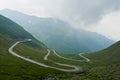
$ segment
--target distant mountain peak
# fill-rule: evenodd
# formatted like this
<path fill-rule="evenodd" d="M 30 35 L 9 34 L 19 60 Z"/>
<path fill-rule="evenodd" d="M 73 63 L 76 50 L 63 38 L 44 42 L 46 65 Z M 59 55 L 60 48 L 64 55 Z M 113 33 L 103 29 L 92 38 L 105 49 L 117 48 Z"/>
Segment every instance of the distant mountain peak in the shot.
<path fill-rule="evenodd" d="M 20 12 L 8 12 L 0 11 L 0 14 L 7 16 L 14 21 L 19 24 L 23 26 L 23 28 L 27 30 L 29 32 L 35 37 L 39 40 L 44 42 L 43 43 L 45 44 L 50 48 L 54 49 L 60 52 L 67 53 L 72 53 L 87 52 L 91 52 L 106 48 L 107 47 L 113 43 L 114 41 L 111 40 L 99 34 L 92 32 L 80 29 L 78 30 L 73 28 L 67 23 L 61 20 L 52 18 L 41 18 L 33 16 L 28 16 L 30 15 L 23 14 Z"/>

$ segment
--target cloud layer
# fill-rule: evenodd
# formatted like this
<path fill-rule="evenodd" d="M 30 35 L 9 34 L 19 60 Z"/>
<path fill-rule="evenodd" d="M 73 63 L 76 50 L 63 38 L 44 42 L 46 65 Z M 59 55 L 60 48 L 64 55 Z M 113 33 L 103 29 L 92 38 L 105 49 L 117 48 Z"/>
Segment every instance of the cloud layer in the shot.
<path fill-rule="evenodd" d="M 113 15 L 109 15 L 110 14 L 115 12 L 115 13 L 117 12 L 119 16 L 120 13 L 118 13 L 120 10 L 120 0 L 11 0 L 1 0 L 0 5 L 0 9 L 8 8 L 19 11 L 25 13 L 37 16 L 48 17 L 52 17 L 61 19 L 68 22 L 69 23 L 74 27 L 81 28 L 89 28 L 89 27 L 94 30 L 92 31 L 97 31 L 104 34 L 105 35 L 114 36 L 112 37 L 116 36 L 115 39 L 120 39 L 119 36 L 113 35 L 117 33 L 117 35 L 120 34 L 119 27 L 120 25 L 118 21 L 120 17 L 115 16 Z M 105 23 L 106 17 L 107 14 L 110 17 L 114 16 L 115 17 L 114 19 L 115 22 L 111 22 L 112 21 L 113 21 L 112 18 L 106 22 Z M 105 24 L 110 24 L 108 23 L 112 23 L 111 26 Z M 93 27 L 94 25 L 94 28 L 91 28 L 91 26 Z M 112 31 L 114 28 L 114 32 Z M 115 24 L 115 28 L 114 26 Z M 107 31 L 108 33 L 106 33 Z M 116 25 L 117 24 L 119 25 Z M 109 32 L 108 31 L 109 29 Z M 111 34 L 112 33 L 114 34 Z"/>
<path fill-rule="evenodd" d="M 56 16 L 60 17 L 62 19 L 69 21 L 70 23 L 82 26 L 87 25 L 93 24 L 97 22 L 105 15 L 113 11 L 119 10 L 120 8 L 120 0 L 62 0 L 61 3 L 61 8 L 58 10 L 61 10 L 57 13 L 56 11 Z"/>
<path fill-rule="evenodd" d="M 69 23 L 74 25 L 75 26 L 84 26 L 96 23 L 97 22 L 105 15 L 113 11 L 119 10 L 120 8 L 120 0 L 16 0 L 18 1 L 14 0 L 10 1 L 6 0 L 2 0 L 0 4 L 0 8 L 2 7 L 6 8 L 10 8 L 25 12 L 31 14 L 39 16 L 51 16 L 62 19 L 69 22 Z"/>

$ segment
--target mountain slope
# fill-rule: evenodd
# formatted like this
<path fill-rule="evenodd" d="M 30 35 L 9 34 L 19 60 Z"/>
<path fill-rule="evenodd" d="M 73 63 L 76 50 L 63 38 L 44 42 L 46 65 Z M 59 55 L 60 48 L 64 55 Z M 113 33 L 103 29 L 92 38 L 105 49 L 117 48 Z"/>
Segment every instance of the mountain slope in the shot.
<path fill-rule="evenodd" d="M 96 60 L 96 62 L 99 61 L 103 62 L 107 62 L 108 64 L 112 64 L 110 63 L 114 64 L 118 64 L 120 60 L 119 56 L 120 58 L 120 41 L 118 41 L 118 42 L 107 48 L 101 51 L 90 54 L 86 54 L 87 56 L 91 58 L 91 60 Z"/>
<path fill-rule="evenodd" d="M 43 42 L 45 44 L 50 48 L 57 50 L 58 52 L 67 53 L 74 53 L 87 52 L 91 52 L 106 48 L 107 47 L 113 43 L 114 42 L 110 40 L 103 36 L 96 33 L 91 32 L 83 30 L 78 30 L 74 29 L 68 24 L 67 23 L 57 19 L 49 18 L 39 18 L 34 16 L 30 16 L 19 12 L 7 9 L 5 10 L 0 11 L 0 15 L 1 14 L 8 17 L 14 21 L 21 25 L 29 32 L 35 37 L 39 40 Z"/>
<path fill-rule="evenodd" d="M 87 54 L 83 55 L 91 59 L 91 63 L 88 64 L 88 66 L 85 66 L 90 69 L 91 69 L 90 72 L 91 73 L 95 73 L 94 74 L 90 74 L 89 77 L 89 78 L 92 77 L 96 76 L 96 78 L 98 78 L 100 80 L 119 80 L 120 78 L 119 74 L 120 76 L 120 41 L 107 48 L 101 51 L 95 53 L 89 54 Z M 94 77 L 93 79 L 95 79 Z"/>
<path fill-rule="evenodd" d="M 84 68 L 86 72 L 85 75 L 76 76 L 76 78 L 72 80 L 81 80 L 79 79 L 84 80 L 119 80 L 120 78 L 119 74 L 120 76 L 120 41 L 116 43 L 109 47 L 105 49 L 94 53 L 90 53 L 82 54 L 84 56 L 90 59 L 90 62 L 86 63 L 85 63 L 70 61 L 63 59 L 56 58 L 54 54 L 51 54 L 49 57 L 49 59 L 54 60 L 54 61 L 66 64 L 70 64 L 69 63 L 73 65 L 80 65 Z M 77 53 L 76 55 L 70 54 L 62 54 L 62 56 L 77 60 L 81 59 L 80 58 L 80 57 Z"/>
<path fill-rule="evenodd" d="M 35 51 L 42 55 L 42 54 L 46 54 L 47 50 L 46 52 L 47 47 L 45 45 L 38 41 L 27 32 L 20 26 L 9 19 L 0 15 L 0 80 L 27 80 L 25 79 L 30 80 L 44 79 L 51 74 L 55 75 L 55 74 L 59 73 L 59 74 L 62 72 L 53 69 L 42 67 L 32 63 L 27 62 L 16 57 L 12 55 L 8 52 L 8 48 L 16 42 L 20 40 L 28 39 L 32 39 L 32 41 L 30 42 L 21 43 L 20 49 L 21 48 L 25 45 L 24 50 L 21 50 L 17 49 L 20 51 L 25 54 L 26 52 L 27 49 L 34 49 L 30 51 L 27 51 L 30 54 Z"/>
<path fill-rule="evenodd" d="M 15 40 L 22 40 L 27 39 L 31 39 L 34 41 L 30 43 L 32 44 L 29 44 L 33 46 L 33 47 L 38 46 L 42 48 L 43 48 L 47 47 L 42 43 L 35 39 L 32 35 L 27 32 L 19 25 L 15 23 L 7 18 L 6 18 L 1 15 L 0 16 L 0 34 L 3 35 L 9 36 L 11 38 Z"/>

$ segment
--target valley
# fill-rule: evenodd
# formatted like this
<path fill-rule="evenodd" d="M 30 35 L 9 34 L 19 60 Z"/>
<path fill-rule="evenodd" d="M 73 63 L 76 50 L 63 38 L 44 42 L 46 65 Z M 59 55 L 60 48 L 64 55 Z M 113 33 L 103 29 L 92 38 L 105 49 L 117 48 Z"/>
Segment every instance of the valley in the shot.
<path fill-rule="evenodd" d="M 0 80 L 119 80 L 120 78 L 119 73 L 120 75 L 120 62 L 119 64 L 120 58 L 120 41 L 117 42 L 108 47 L 105 48 L 99 51 L 91 52 L 82 52 L 82 50 L 78 53 L 73 53 L 73 52 L 69 54 L 67 53 L 58 51 L 53 48 L 51 48 L 47 47 L 44 43 L 39 40 L 38 40 L 18 24 L 8 18 L 1 15 L 0 16 Z M 106 42 L 106 40 L 110 41 L 110 44 L 108 43 L 109 45 L 113 42 L 105 38 L 101 40 Z M 62 41 L 59 37 L 58 39 L 54 41 Z M 92 39 L 88 37 L 87 37 L 85 40 Z M 79 45 L 81 46 L 77 46 L 78 49 L 83 46 Z M 63 48 L 64 50 L 68 50 L 69 52 L 69 49 Z M 75 40 L 77 38 L 71 37 Z M 75 46 L 76 42 L 72 47 Z M 87 49 L 89 48 L 83 47 Z M 70 42 L 73 41 L 72 39 Z M 98 42 L 96 43 L 99 43 L 99 39 Z M 72 49 L 71 47 L 70 52 Z M 98 38 L 97 36 L 98 40 L 100 37 Z"/>
<path fill-rule="evenodd" d="M 96 51 L 101 50 L 108 47 L 109 46 L 114 43 L 114 41 L 110 39 L 109 39 L 102 35 L 97 33 L 82 29 L 78 29 L 80 30 L 74 28 L 66 22 L 59 19 L 53 18 L 52 17 L 48 18 L 42 18 L 35 16 L 31 16 L 18 11 L 7 9 L 3 9 L 5 10 L 1 10 L 0 13 L 1 14 L 12 20 L 23 27 L 24 29 L 30 33 L 38 40 L 44 43 L 47 47 L 55 50 L 61 53 L 70 54 L 76 54 L 84 52 L 84 53 L 88 52 L 92 52 Z"/>

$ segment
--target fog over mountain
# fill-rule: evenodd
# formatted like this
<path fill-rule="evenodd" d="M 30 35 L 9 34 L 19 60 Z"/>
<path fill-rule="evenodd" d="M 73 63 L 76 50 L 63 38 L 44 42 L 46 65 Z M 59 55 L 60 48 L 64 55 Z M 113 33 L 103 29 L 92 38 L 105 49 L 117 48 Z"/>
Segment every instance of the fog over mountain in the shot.
<path fill-rule="evenodd" d="M 57 50 L 58 52 L 67 53 L 72 53 L 87 52 L 91 52 L 95 51 L 100 50 L 107 47 L 113 43 L 114 42 L 101 35 L 96 33 L 80 29 L 78 30 L 71 27 L 68 23 L 58 19 L 50 18 L 41 18 L 33 16 L 31 16 L 24 14 L 20 12 L 7 9 L 4 10 L 1 10 L 0 13 L 1 14 L 11 19 L 21 25 L 28 31 L 33 35 L 39 40 L 46 44 L 48 47 Z"/>
<path fill-rule="evenodd" d="M 0 3 L 0 10 L 8 8 L 11 9 L 16 10 L 22 12 L 26 14 L 42 17 L 51 17 L 55 18 L 60 19 L 72 25 L 71 27 L 77 28 L 77 29 L 81 28 L 92 31 L 92 32 L 96 32 L 101 34 L 111 39 L 116 41 L 120 40 L 120 26 L 119 28 L 120 24 L 119 22 L 120 18 L 120 4 L 119 6 L 120 0 L 94 0 L 96 1 L 90 0 L 11 0 L 13 1 L 7 0 L 2 0 Z M 108 16 L 110 18 L 105 18 Z M 111 25 L 108 25 L 109 24 Z"/>

